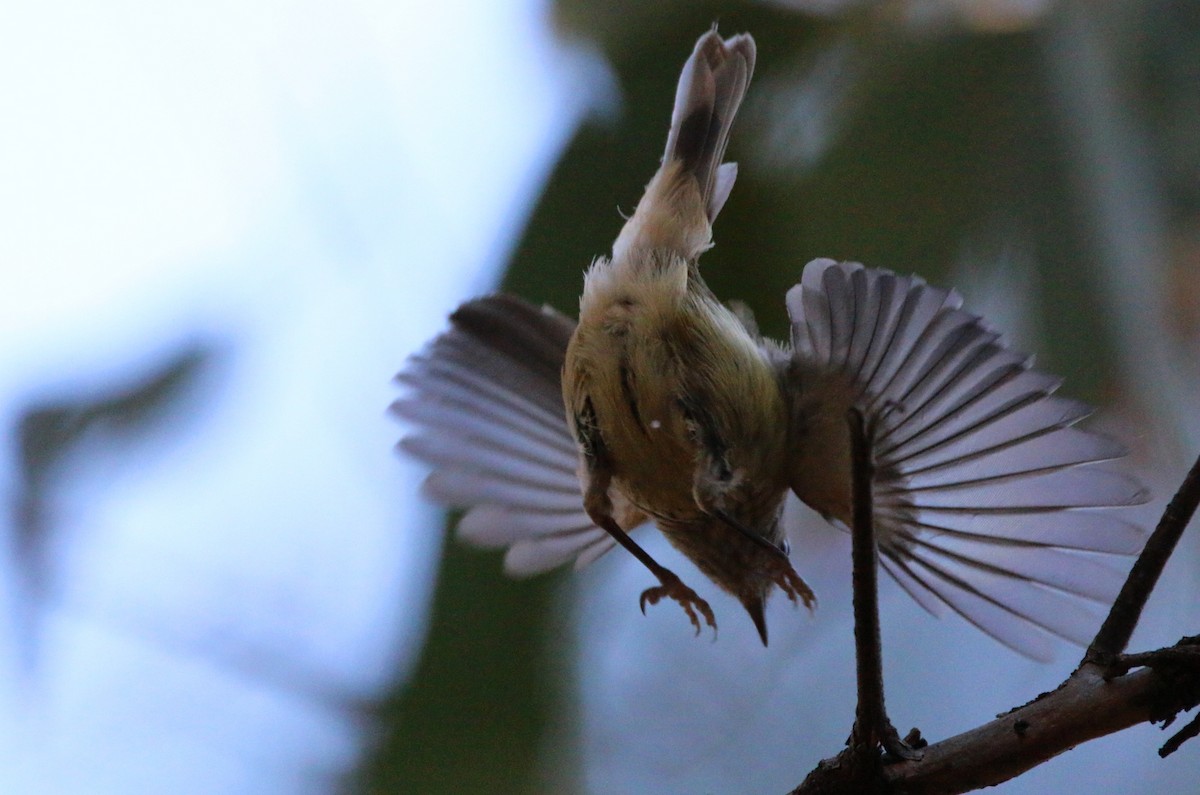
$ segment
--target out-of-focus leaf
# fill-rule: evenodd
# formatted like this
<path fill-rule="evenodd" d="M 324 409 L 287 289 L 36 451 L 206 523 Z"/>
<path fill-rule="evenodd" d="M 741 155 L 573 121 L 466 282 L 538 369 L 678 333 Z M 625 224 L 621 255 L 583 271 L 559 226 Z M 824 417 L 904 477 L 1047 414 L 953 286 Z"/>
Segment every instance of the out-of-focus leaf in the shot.
<path fill-rule="evenodd" d="M 209 341 L 193 341 L 177 349 L 164 361 L 131 382 L 114 385 L 84 394 L 67 394 L 36 400 L 19 413 L 15 433 L 17 463 L 11 510 L 11 558 L 19 592 L 17 625 L 26 666 L 33 667 L 38 651 L 38 619 L 43 600 L 54 585 L 48 551 L 54 540 L 56 491 L 68 473 L 73 456 L 86 441 L 104 448 L 106 461 L 129 459 L 140 441 L 171 439 L 172 433 L 161 426 L 170 420 L 180 420 L 179 410 L 196 389 L 202 374 L 219 354 L 218 346 Z"/>
<path fill-rule="evenodd" d="M 150 437 L 170 437 L 160 426 L 196 384 L 199 375 L 217 353 L 213 344 L 199 341 L 187 344 L 151 371 L 134 381 L 90 394 L 61 396 L 35 402 L 19 413 L 16 432 L 20 487 L 16 490 L 15 529 L 17 557 L 36 583 L 41 568 L 40 553 L 51 524 L 49 517 L 55 480 L 63 465 L 85 437 L 92 436 L 117 458 L 131 445 Z"/>

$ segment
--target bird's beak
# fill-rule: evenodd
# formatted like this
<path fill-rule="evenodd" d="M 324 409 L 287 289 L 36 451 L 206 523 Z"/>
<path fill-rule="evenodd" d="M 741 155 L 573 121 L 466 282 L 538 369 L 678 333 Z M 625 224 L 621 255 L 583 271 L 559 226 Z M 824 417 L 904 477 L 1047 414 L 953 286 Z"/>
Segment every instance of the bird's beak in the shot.
<path fill-rule="evenodd" d="M 764 612 L 765 600 L 761 597 L 757 597 L 742 598 L 742 603 L 749 614 L 757 629 L 765 648 L 768 644 L 768 631 Z"/>

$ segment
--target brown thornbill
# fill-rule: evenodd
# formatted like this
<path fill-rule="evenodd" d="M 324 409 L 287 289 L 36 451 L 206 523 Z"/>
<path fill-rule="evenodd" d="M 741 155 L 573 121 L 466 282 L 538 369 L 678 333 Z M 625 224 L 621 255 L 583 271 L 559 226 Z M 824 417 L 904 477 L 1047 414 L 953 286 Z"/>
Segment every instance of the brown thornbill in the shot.
<path fill-rule="evenodd" d="M 716 624 L 708 603 L 647 554 L 627 533 L 650 521 L 710 579 L 742 602 L 766 644 L 765 602 L 775 587 L 811 607 L 814 595 L 790 564 L 781 511 L 789 492 L 835 523 L 849 524 L 852 511 L 848 409 L 862 411 L 873 442 L 875 523 L 882 567 L 912 596 L 931 612 L 947 606 L 998 640 L 1036 658 L 1049 656 L 1048 634 L 1085 644 L 1093 618 L 1082 602 L 1112 598 L 1122 578 L 1096 554 L 1130 554 L 1139 548 L 1143 532 L 1108 509 L 1146 500 L 1136 480 L 1098 464 L 1124 455 L 1119 443 L 1073 426 L 1091 409 L 1055 394 L 1059 380 L 1030 369 L 1029 357 L 1010 350 L 980 318 L 962 310 L 959 295 L 910 276 L 828 260 L 813 260 L 786 299 L 793 330 L 788 345 L 763 339 L 747 310 L 719 302 L 699 275 L 698 257 L 712 245 L 712 225 L 736 182 L 736 165 L 722 162 L 731 126 L 755 68 L 755 44 L 748 34 L 722 40 L 715 30 L 702 35 L 682 70 L 663 162 L 613 246 L 612 257 L 596 259 L 585 275 L 578 322 L 508 295 L 495 295 L 466 303 L 451 316 L 451 328 L 411 360 L 398 379 L 410 390 L 393 408 L 413 426 L 401 447 L 433 466 L 427 492 L 446 504 L 466 509 L 459 533 L 474 543 L 509 548 L 504 564 L 511 575 L 533 574 L 572 560 L 585 566 L 619 542 L 647 566 L 659 582 L 642 594 L 641 607 L 667 597 L 681 604 L 695 626 Z"/>

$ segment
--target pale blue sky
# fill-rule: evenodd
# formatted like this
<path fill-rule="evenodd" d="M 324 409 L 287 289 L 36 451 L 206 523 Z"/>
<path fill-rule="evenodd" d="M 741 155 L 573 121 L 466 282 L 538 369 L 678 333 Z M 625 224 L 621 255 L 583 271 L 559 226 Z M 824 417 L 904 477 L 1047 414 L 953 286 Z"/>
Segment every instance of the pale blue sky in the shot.
<path fill-rule="evenodd" d="M 17 411 L 43 396 L 104 394 L 151 373 L 179 345 L 197 339 L 220 352 L 194 394 L 129 461 L 87 440 L 54 516 L 56 551 L 47 608 L 36 624 L 37 667 L 26 671 L 12 586 L 0 605 L 0 790 L 7 793 L 296 792 L 324 789 L 357 758 L 361 729 L 337 699 L 375 696 L 412 662 L 422 636 L 442 519 L 414 498 L 419 472 L 391 451 L 399 429 L 384 413 L 395 392 L 389 378 L 459 300 L 494 283 L 529 204 L 588 103 L 587 60 L 550 39 L 543 3 L 151 3 L 21 2 L 0 12 L 0 262 L 7 284 L 0 296 L 0 424 L 11 429 Z M 0 485 L 14 493 L 13 458 L 4 456 Z"/>

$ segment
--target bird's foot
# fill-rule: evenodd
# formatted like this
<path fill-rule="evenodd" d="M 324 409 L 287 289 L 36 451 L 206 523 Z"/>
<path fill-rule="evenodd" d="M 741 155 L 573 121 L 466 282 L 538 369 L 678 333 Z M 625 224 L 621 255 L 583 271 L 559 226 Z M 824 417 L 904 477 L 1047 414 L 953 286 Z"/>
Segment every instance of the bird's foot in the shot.
<path fill-rule="evenodd" d="M 775 558 L 770 573 L 773 580 L 793 603 L 801 603 L 811 611 L 816 603 L 815 595 L 809 586 L 800 576 L 786 558 Z"/>
<path fill-rule="evenodd" d="M 681 581 L 676 575 L 668 570 L 663 569 L 658 575 L 662 584 L 645 590 L 640 597 L 641 611 L 645 613 L 647 603 L 654 605 L 664 598 L 669 598 L 679 603 L 687 614 L 698 636 L 701 630 L 699 616 L 703 616 L 707 625 L 716 630 L 715 616 L 709 604 Z"/>

